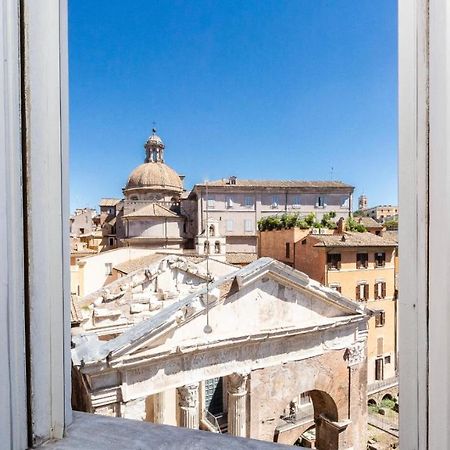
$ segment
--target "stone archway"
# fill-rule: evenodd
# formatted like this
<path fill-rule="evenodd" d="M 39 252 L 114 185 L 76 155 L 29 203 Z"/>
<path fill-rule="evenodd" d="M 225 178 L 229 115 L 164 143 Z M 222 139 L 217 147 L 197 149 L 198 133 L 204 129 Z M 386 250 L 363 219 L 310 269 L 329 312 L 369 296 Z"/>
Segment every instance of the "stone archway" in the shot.
<path fill-rule="evenodd" d="M 309 405 L 294 405 L 290 404 L 290 415 L 285 417 L 286 424 L 280 426 L 275 430 L 274 439 L 275 442 L 293 445 L 297 440 L 301 438 L 302 434 L 312 426 L 315 427 L 315 445 L 318 450 L 339 450 L 339 435 L 346 427 L 339 423 L 338 409 L 336 404 L 332 397 L 324 391 L 315 389 L 304 393 L 300 396 L 306 395 L 311 399 L 312 407 L 310 411 L 310 418 L 305 415 L 305 408 Z"/>
<path fill-rule="evenodd" d="M 314 411 L 314 419 L 316 431 L 316 448 L 319 450 L 339 450 L 339 435 L 343 429 L 338 423 L 338 410 L 335 402 L 331 396 L 324 391 L 318 390 L 313 390 L 309 392 L 309 394 L 312 400 Z"/>

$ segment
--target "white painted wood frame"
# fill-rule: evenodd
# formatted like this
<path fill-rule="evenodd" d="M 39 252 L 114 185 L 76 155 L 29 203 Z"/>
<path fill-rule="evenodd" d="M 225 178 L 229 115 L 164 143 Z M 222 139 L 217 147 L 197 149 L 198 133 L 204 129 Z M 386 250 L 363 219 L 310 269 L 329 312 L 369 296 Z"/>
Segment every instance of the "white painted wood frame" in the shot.
<path fill-rule="evenodd" d="M 1 279 L 0 300 L 0 353 L 3 362 L 0 366 L 0 447 L 21 450 L 52 438 L 62 438 L 65 426 L 71 421 L 70 396 L 70 315 L 69 292 L 69 211 L 68 146 L 67 9 L 65 0 L 3 0 L 0 4 L 1 67 L 0 76 L 0 102 L 2 109 L 0 120 L 0 268 Z"/>
<path fill-rule="evenodd" d="M 22 198 L 21 105 L 20 47 L 19 42 L 20 29 L 18 19 L 19 0 L 3 0 L 0 4 L 0 59 L 1 63 L 0 78 L 0 169 L 0 355 L 2 360 L 0 367 L 0 448 L 23 449 L 27 447 L 27 406 L 26 385 L 25 332 L 24 320 L 25 314 L 23 229 L 22 224 Z"/>
<path fill-rule="evenodd" d="M 399 314 L 400 320 L 400 435 L 401 449 L 450 449 L 449 409 L 450 405 L 449 371 L 450 317 L 450 265 L 448 259 L 450 251 L 450 148 L 450 4 L 447 0 L 399 0 L 399 176 L 400 230 L 399 234 L 400 260 Z"/>
<path fill-rule="evenodd" d="M 0 121 L 0 240 L 0 269 L 1 273 L 0 308 L 0 350 L 10 364 L 0 365 L 0 433 L 3 443 L 14 449 L 24 449 L 27 438 L 24 339 L 24 316 L 23 249 L 25 241 L 29 249 L 31 340 L 30 374 L 32 431 L 37 441 L 61 436 L 65 425 L 70 421 L 70 377 L 68 281 L 68 229 L 67 116 L 67 13 L 65 0 L 3 0 L 0 5 L 2 70 L 0 74 L 2 114 Z M 449 274 L 447 256 L 450 250 L 447 228 L 449 221 L 449 120 L 450 94 L 448 85 L 450 77 L 448 59 L 450 54 L 449 29 L 450 10 L 447 0 L 399 0 L 399 63 L 400 229 L 400 377 L 401 401 L 400 428 L 402 449 L 449 448 L 449 307 Z M 19 3 L 23 4 L 22 16 L 26 25 L 25 67 L 27 92 L 26 117 L 28 167 L 26 212 L 28 216 L 27 242 L 22 239 L 22 226 L 20 84 Z"/>
<path fill-rule="evenodd" d="M 69 250 L 69 185 L 68 162 L 68 70 L 67 47 L 67 6 L 65 0 L 23 0 L 22 20 L 24 25 L 23 68 L 25 75 L 25 110 L 26 156 L 25 208 L 28 219 L 26 230 L 30 327 L 29 332 L 30 358 L 30 402 L 32 421 L 31 431 L 33 444 L 38 444 L 51 437 L 62 438 L 65 425 L 70 419 L 70 345 Z"/>

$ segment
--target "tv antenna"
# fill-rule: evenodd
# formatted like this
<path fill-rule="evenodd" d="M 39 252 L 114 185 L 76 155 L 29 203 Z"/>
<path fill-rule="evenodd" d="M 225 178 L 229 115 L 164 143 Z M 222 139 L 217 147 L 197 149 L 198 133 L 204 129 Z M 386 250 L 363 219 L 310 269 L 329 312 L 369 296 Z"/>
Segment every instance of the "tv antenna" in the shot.
<path fill-rule="evenodd" d="M 206 200 L 205 217 L 206 225 L 205 223 L 206 241 L 206 268 L 207 272 L 206 291 L 206 324 L 203 330 L 205 334 L 209 334 L 213 331 L 209 321 L 209 288 L 210 282 L 211 276 L 210 278 L 209 263 L 210 248 L 209 233 L 209 201 L 208 184 L 208 180 L 205 180 Z"/>

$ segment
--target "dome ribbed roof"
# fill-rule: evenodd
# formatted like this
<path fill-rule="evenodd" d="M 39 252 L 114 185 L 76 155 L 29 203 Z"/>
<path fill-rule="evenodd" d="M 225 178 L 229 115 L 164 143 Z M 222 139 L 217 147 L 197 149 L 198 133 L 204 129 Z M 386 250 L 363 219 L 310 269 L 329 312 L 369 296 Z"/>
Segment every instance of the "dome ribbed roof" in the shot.
<path fill-rule="evenodd" d="M 146 143 L 146 145 L 156 144 L 161 146 L 165 146 L 164 145 L 161 138 L 157 135 L 155 133 L 156 130 L 154 130 L 154 132 L 148 139 Z"/>
<path fill-rule="evenodd" d="M 178 193 L 183 192 L 183 187 L 182 182 L 179 176 L 173 169 L 162 162 L 150 162 L 142 164 L 132 171 L 129 177 L 125 190 L 144 189 L 167 191 L 174 191 Z"/>

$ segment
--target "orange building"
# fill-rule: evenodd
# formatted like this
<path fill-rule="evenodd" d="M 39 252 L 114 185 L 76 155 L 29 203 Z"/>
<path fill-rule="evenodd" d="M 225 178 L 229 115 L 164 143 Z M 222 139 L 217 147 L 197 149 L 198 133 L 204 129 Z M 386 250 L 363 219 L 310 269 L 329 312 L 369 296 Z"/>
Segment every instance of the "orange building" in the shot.
<path fill-rule="evenodd" d="M 333 234 L 311 234 L 309 230 L 292 229 L 260 232 L 259 256 L 269 256 L 280 260 L 307 274 L 312 278 L 324 285 L 336 290 L 346 297 L 358 301 L 367 302 L 367 306 L 376 313 L 369 321 L 368 354 L 368 384 L 396 377 L 397 361 L 397 316 L 395 270 L 396 241 L 389 236 L 367 232 L 347 232 L 341 228 Z"/>

